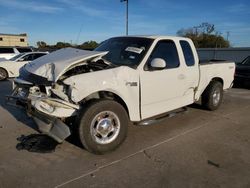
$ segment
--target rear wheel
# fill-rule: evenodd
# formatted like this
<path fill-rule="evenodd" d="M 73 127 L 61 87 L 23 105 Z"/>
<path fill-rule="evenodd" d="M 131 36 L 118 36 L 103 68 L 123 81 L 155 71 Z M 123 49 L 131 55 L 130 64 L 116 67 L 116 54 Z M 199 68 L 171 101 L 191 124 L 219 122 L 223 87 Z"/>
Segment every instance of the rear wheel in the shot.
<path fill-rule="evenodd" d="M 79 118 L 78 127 L 78 134 L 81 142 L 84 147 L 89 151 L 96 154 L 103 154 L 107 152 L 111 151 L 115 149 L 125 140 L 127 133 L 127 129 L 129 121 L 127 113 L 123 106 L 116 102 L 111 100 L 99 100 L 88 105 L 85 109 L 81 114 Z"/>
<path fill-rule="evenodd" d="M 8 74 L 6 70 L 2 68 L 0 68 L 0 81 L 5 80 L 8 76 Z"/>
<path fill-rule="evenodd" d="M 222 101 L 223 95 L 223 87 L 221 83 L 217 81 L 212 81 L 205 90 L 203 94 L 202 95 L 202 105 L 207 109 L 212 111 L 217 109 L 220 105 Z"/>

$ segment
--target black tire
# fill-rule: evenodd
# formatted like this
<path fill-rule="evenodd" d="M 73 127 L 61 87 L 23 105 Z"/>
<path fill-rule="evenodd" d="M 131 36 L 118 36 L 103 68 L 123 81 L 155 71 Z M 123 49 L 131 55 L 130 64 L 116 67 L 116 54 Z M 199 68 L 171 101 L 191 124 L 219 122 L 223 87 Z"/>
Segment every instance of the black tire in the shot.
<path fill-rule="evenodd" d="M 217 109 L 220 105 L 222 101 L 223 97 L 223 88 L 222 83 L 221 83 L 217 81 L 212 81 L 207 87 L 203 93 L 202 96 L 202 105 L 207 109 L 212 111 Z M 219 96 L 216 96 L 216 92 L 218 94 L 219 92 Z"/>
<path fill-rule="evenodd" d="M 81 142 L 85 149 L 92 153 L 99 154 L 103 154 L 114 150 L 120 146 L 120 145 L 125 139 L 127 135 L 127 130 L 129 122 L 128 114 L 121 104 L 111 100 L 99 100 L 92 102 L 88 105 L 87 105 L 79 116 L 77 124 L 78 124 L 77 130 L 79 138 Z M 101 127 L 101 122 L 107 120 L 111 120 L 111 116 L 113 118 L 112 121 L 107 121 L 113 125 L 106 123 L 105 125 L 114 127 L 119 125 L 119 131 L 114 131 L 109 133 L 112 141 L 108 143 L 99 143 L 105 138 L 102 138 L 102 134 L 97 133 L 93 133 L 93 131 L 97 131 L 102 132 L 105 128 Z M 105 118 L 99 118 L 105 114 L 107 114 Z M 105 127 L 108 129 L 110 128 Z"/>
<path fill-rule="evenodd" d="M 8 74 L 6 70 L 2 68 L 0 68 L 0 81 L 6 80 L 8 76 Z"/>

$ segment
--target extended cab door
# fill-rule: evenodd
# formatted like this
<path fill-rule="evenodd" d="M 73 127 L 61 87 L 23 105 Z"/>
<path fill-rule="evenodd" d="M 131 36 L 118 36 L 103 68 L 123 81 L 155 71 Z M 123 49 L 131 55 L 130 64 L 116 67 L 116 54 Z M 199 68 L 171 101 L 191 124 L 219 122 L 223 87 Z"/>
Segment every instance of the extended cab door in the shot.
<path fill-rule="evenodd" d="M 192 71 L 188 71 L 187 67 L 184 62 L 184 59 L 180 43 L 176 44 L 173 40 L 160 40 L 156 45 L 153 51 L 144 68 L 140 75 L 141 91 L 141 113 L 142 119 L 148 118 L 169 111 L 182 107 L 193 102 L 194 88 L 197 85 L 191 80 L 198 79 L 198 75 L 195 73 L 199 70 L 196 66 L 197 71 L 192 73 Z M 159 70 L 155 70 L 150 67 L 150 63 L 154 58 L 159 58 L 163 59 L 166 63 L 166 68 Z"/>

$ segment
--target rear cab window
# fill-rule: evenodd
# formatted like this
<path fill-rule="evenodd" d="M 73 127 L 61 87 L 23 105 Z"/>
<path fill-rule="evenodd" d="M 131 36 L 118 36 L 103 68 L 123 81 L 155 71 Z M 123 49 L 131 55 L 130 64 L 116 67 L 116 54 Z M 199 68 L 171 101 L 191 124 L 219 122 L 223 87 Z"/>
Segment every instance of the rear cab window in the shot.
<path fill-rule="evenodd" d="M 43 53 L 38 53 L 36 54 L 32 54 L 34 55 L 33 60 L 34 60 L 47 54 Z"/>
<path fill-rule="evenodd" d="M 21 53 L 27 52 L 31 52 L 33 51 L 29 48 L 17 48 L 17 50 Z"/>
<path fill-rule="evenodd" d="M 165 60 L 166 64 L 166 69 L 170 69 L 179 67 L 180 64 L 178 52 L 174 41 L 170 40 L 162 40 L 158 42 L 151 55 L 148 63 L 155 58 L 160 58 L 164 60 Z"/>
<path fill-rule="evenodd" d="M 195 62 L 194 55 L 192 49 L 190 45 L 187 41 L 181 40 L 180 43 L 183 53 L 185 60 L 186 65 L 189 66 L 194 66 Z"/>
<path fill-rule="evenodd" d="M 0 54 L 14 53 L 14 49 L 12 48 L 0 48 Z"/>
<path fill-rule="evenodd" d="M 33 54 L 30 54 L 26 55 L 22 58 L 24 62 L 25 61 L 32 61 L 33 59 Z"/>

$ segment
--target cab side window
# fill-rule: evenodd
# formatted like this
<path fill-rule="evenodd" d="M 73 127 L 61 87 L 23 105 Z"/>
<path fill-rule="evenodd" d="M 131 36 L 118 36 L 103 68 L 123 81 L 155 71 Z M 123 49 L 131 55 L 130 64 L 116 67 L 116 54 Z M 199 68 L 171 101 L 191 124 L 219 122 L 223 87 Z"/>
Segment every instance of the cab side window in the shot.
<path fill-rule="evenodd" d="M 28 54 L 30 55 L 27 55 L 23 57 L 23 61 L 32 61 L 33 59 L 33 54 Z"/>
<path fill-rule="evenodd" d="M 42 53 L 38 53 L 36 54 L 32 54 L 34 55 L 33 60 L 34 60 L 42 56 L 47 55 Z"/>
<path fill-rule="evenodd" d="M 184 55 L 185 61 L 187 66 L 193 66 L 195 63 L 193 52 L 191 48 L 189 43 L 186 41 L 180 41 L 180 44 Z"/>
<path fill-rule="evenodd" d="M 179 58 L 176 46 L 174 42 L 170 40 L 161 40 L 163 41 L 159 41 L 152 53 L 150 59 L 151 60 L 155 58 L 160 58 L 164 60 L 165 60 L 166 64 L 166 69 L 176 68 L 180 66 Z"/>

